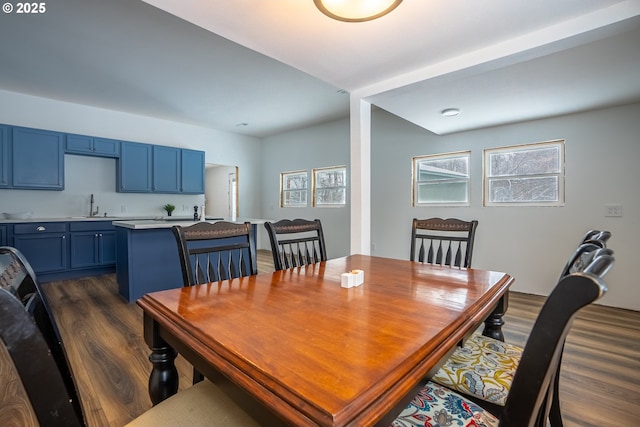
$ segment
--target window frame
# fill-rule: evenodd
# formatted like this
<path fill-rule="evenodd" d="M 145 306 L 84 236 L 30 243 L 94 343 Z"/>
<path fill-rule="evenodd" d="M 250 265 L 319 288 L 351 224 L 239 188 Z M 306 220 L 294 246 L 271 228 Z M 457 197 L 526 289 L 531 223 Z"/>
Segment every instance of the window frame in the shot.
<path fill-rule="evenodd" d="M 565 162 L 565 139 L 558 139 L 554 140 L 499 147 L 483 149 L 483 206 L 488 207 L 514 206 L 547 207 L 561 207 L 565 205 L 565 183 L 566 175 L 565 171 L 566 167 Z M 514 153 L 549 148 L 558 147 L 558 168 L 557 172 L 543 172 L 523 174 L 501 175 L 489 176 L 490 170 L 490 155 L 497 153 L 506 153 L 510 152 Z M 498 202 L 490 200 L 490 184 L 495 181 L 507 179 L 512 179 L 537 178 L 553 177 L 557 178 L 557 189 L 558 201 L 514 201 Z"/>
<path fill-rule="evenodd" d="M 281 172 L 280 175 L 280 208 L 307 208 L 309 203 L 308 198 L 309 193 L 308 192 L 309 188 L 308 181 L 308 172 L 305 168 L 305 170 L 300 170 Z M 306 187 L 303 189 L 285 189 L 285 180 L 287 176 L 294 176 L 297 175 L 304 175 L 306 179 Z M 285 194 L 286 192 L 303 191 L 306 193 L 305 204 L 287 204 Z"/>
<path fill-rule="evenodd" d="M 411 199 L 412 207 L 431 207 L 440 206 L 444 207 L 459 206 L 470 206 L 471 202 L 471 150 L 424 155 L 412 156 L 412 186 Z M 450 184 L 456 182 L 462 182 L 466 183 L 466 201 L 458 201 L 460 202 L 451 201 L 435 202 L 437 201 L 420 202 L 418 198 L 419 185 L 428 181 L 419 181 L 418 164 L 421 161 L 427 159 L 444 159 L 463 158 L 464 156 L 467 160 L 467 175 L 466 179 L 452 179 L 435 182 L 431 185 L 441 185 Z"/>
<path fill-rule="evenodd" d="M 348 183 L 347 182 L 348 178 L 346 165 L 341 165 L 337 166 L 334 166 L 315 168 L 312 169 L 312 207 L 325 207 L 334 208 L 345 207 L 347 204 L 348 195 L 347 192 Z M 344 174 L 344 186 L 334 187 L 323 187 L 319 189 L 338 189 L 342 188 L 344 191 L 344 203 L 319 203 L 317 199 L 318 189 L 318 181 L 317 174 L 323 172 L 329 171 L 331 170 L 342 170 Z"/>

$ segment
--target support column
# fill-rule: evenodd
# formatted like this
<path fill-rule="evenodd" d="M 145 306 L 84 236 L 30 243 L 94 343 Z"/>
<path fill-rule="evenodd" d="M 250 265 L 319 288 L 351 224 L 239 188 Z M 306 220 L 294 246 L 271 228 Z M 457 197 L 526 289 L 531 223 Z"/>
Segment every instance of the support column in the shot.
<path fill-rule="evenodd" d="M 371 143 L 371 104 L 351 94 L 350 103 L 350 186 L 351 190 L 350 203 L 350 253 L 370 255 L 371 247 L 371 153 L 370 149 Z"/>

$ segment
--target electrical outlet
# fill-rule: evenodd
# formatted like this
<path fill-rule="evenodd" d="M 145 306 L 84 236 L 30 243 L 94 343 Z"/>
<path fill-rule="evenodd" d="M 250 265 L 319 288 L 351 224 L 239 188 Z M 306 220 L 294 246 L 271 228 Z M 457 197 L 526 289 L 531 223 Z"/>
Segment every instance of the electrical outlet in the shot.
<path fill-rule="evenodd" d="M 622 205 L 620 204 L 609 204 L 605 205 L 605 217 L 622 217 Z"/>

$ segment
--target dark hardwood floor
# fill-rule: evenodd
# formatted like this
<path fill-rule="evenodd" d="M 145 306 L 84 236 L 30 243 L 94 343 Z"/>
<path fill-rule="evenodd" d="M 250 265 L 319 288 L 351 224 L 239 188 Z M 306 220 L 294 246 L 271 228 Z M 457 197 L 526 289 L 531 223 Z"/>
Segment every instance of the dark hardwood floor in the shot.
<path fill-rule="evenodd" d="M 45 284 L 44 287 L 55 312 L 79 387 L 90 427 L 121 426 L 150 407 L 147 391 L 147 382 L 150 366 L 148 359 L 149 350 L 142 339 L 142 311 L 134 304 L 129 304 L 117 295 L 115 274 L 90 278 Z M 587 308 L 580 312 L 568 337 L 563 360 L 561 384 L 561 397 L 565 426 L 570 427 L 634 426 L 640 416 L 640 313 L 596 305 Z M 543 301 L 542 297 L 512 292 L 504 330 L 507 341 L 523 345 Z M 182 388 L 190 386 L 192 373 L 191 366 L 180 358 L 177 363 Z M 259 251 L 259 272 L 274 271 L 270 252 Z M 11 418 L 17 415 L 0 406 L 0 426 L 25 425 Z"/>

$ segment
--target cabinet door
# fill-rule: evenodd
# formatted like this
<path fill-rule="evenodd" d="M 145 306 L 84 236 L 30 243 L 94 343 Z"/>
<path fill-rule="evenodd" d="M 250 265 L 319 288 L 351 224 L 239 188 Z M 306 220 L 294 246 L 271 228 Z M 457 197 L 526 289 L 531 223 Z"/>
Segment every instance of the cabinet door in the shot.
<path fill-rule="evenodd" d="M 5 246 L 8 244 L 7 237 L 7 226 L 1 225 L 0 226 L 0 246 Z"/>
<path fill-rule="evenodd" d="M 116 265 L 116 244 L 115 231 L 104 231 L 99 233 L 99 240 L 98 244 L 99 252 L 99 261 L 100 265 Z"/>
<path fill-rule="evenodd" d="M 70 260 L 71 268 L 75 268 L 92 267 L 98 264 L 98 231 L 94 232 L 72 232 L 70 236 Z"/>
<path fill-rule="evenodd" d="M 204 194 L 205 161 L 205 153 L 202 151 L 190 150 L 183 149 L 181 161 L 182 161 L 181 173 L 182 179 L 182 186 L 181 190 L 183 193 L 198 194 Z"/>
<path fill-rule="evenodd" d="M 101 138 L 94 138 L 94 142 L 93 153 L 100 156 L 107 157 L 119 157 L 120 153 L 120 141 L 116 140 Z"/>
<path fill-rule="evenodd" d="M 64 190 L 64 138 L 62 133 L 34 129 L 13 127 L 12 136 L 13 180 L 12 184 L 14 188 L 60 190 Z"/>
<path fill-rule="evenodd" d="M 66 152 L 69 153 L 88 154 L 92 154 L 93 148 L 93 138 L 89 136 L 79 135 L 75 135 L 67 134 L 66 139 Z"/>
<path fill-rule="evenodd" d="M 10 178 L 9 165 L 9 151 L 8 130 L 8 126 L 0 126 L 0 188 L 7 187 L 10 185 L 9 178 Z"/>
<path fill-rule="evenodd" d="M 125 141 L 121 142 L 121 153 L 118 162 L 118 184 L 117 188 L 119 192 L 152 192 L 152 145 Z"/>
<path fill-rule="evenodd" d="M 181 167 L 180 154 L 180 148 L 161 146 L 153 146 L 153 191 L 165 193 L 180 193 L 180 171 Z"/>
<path fill-rule="evenodd" d="M 67 255 L 68 250 L 67 243 L 66 234 L 56 233 L 48 233 L 40 235 L 28 234 L 14 235 L 14 246 L 26 257 L 36 274 L 60 271 L 64 271 L 68 268 Z"/>

